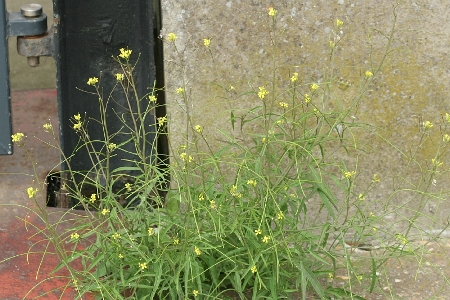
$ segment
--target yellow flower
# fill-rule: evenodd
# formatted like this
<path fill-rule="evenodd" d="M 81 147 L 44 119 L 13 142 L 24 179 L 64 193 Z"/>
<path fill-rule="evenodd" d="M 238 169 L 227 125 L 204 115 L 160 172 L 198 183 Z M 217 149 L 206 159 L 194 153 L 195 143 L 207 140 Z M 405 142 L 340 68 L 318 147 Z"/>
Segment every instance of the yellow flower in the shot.
<path fill-rule="evenodd" d="M 338 18 L 336 21 L 336 23 L 337 27 L 341 27 L 343 25 L 343 21 L 339 20 Z"/>
<path fill-rule="evenodd" d="M 311 90 L 316 91 L 319 87 L 319 85 L 315 83 L 310 86 Z"/>
<path fill-rule="evenodd" d="M 255 265 L 251 267 L 251 271 L 252 273 L 256 273 L 257 272 L 257 268 Z"/>
<path fill-rule="evenodd" d="M 173 241 L 174 245 L 178 245 L 179 243 L 179 239 L 177 238 L 176 237 Z"/>
<path fill-rule="evenodd" d="M 132 189 L 132 184 L 128 183 L 126 183 L 125 186 L 126 189 L 129 193 Z"/>
<path fill-rule="evenodd" d="M 197 126 L 196 124 L 195 129 L 196 132 L 201 134 L 203 131 L 203 130 L 202 126 L 198 125 Z"/>
<path fill-rule="evenodd" d="M 123 259 L 124 258 L 123 254 L 119 253 L 118 255 L 119 259 Z"/>
<path fill-rule="evenodd" d="M 280 220 L 284 219 L 284 215 L 282 211 L 279 211 L 277 214 L 277 219 Z"/>
<path fill-rule="evenodd" d="M 202 254 L 201 250 L 196 246 L 195 245 L 194 250 L 195 254 L 198 256 Z"/>
<path fill-rule="evenodd" d="M 148 97 L 150 102 L 155 103 L 157 100 L 156 96 L 152 95 L 149 95 Z"/>
<path fill-rule="evenodd" d="M 242 194 L 238 192 L 237 191 L 237 186 L 235 185 L 234 184 L 230 190 L 230 194 L 235 197 L 240 198 L 242 197 Z"/>
<path fill-rule="evenodd" d="M 93 78 L 89 78 L 87 82 L 88 85 L 94 85 L 98 83 L 98 78 L 96 77 L 91 77 Z"/>
<path fill-rule="evenodd" d="M 288 106 L 288 103 L 284 102 L 279 102 L 280 107 L 284 108 L 288 108 L 289 104 Z"/>
<path fill-rule="evenodd" d="M 206 47 L 210 47 L 211 41 L 211 39 L 209 38 L 204 38 L 203 41 L 204 46 Z"/>
<path fill-rule="evenodd" d="M 360 193 L 358 197 L 359 200 L 364 201 L 365 199 L 365 198 L 364 194 Z"/>
<path fill-rule="evenodd" d="M 128 59 L 130 56 L 132 52 L 132 50 L 127 50 L 129 49 L 125 50 L 124 48 L 119 49 L 120 52 L 119 57 L 126 59 Z"/>
<path fill-rule="evenodd" d="M 52 125 L 53 124 L 47 123 L 43 125 L 44 130 L 47 132 L 52 130 Z"/>
<path fill-rule="evenodd" d="M 184 88 L 180 87 L 176 89 L 176 93 L 178 94 L 182 94 L 184 92 Z"/>
<path fill-rule="evenodd" d="M 298 80 L 298 73 L 296 72 L 294 72 L 292 77 L 290 79 L 292 83 L 299 81 Z"/>
<path fill-rule="evenodd" d="M 106 215 L 110 212 L 110 210 L 105 208 L 105 210 L 104 208 L 101 212 L 101 214 L 105 216 Z"/>
<path fill-rule="evenodd" d="M 258 97 L 261 99 L 264 99 L 267 94 L 269 94 L 269 92 L 264 88 L 266 87 L 259 87 Z"/>
<path fill-rule="evenodd" d="M 344 177 L 346 178 L 350 178 L 356 175 L 356 171 L 346 171 L 348 172 L 344 172 Z"/>
<path fill-rule="evenodd" d="M 433 158 L 432 161 L 433 166 L 438 167 L 442 165 L 444 163 L 439 161 L 438 160 Z"/>
<path fill-rule="evenodd" d="M 90 202 L 93 203 L 97 200 L 97 195 L 95 194 L 91 194 L 90 198 Z"/>
<path fill-rule="evenodd" d="M 446 121 L 450 123 L 450 114 L 446 113 L 445 117 Z"/>
<path fill-rule="evenodd" d="M 149 227 L 148 231 L 148 235 L 150 236 L 154 234 L 154 228 L 153 227 Z"/>
<path fill-rule="evenodd" d="M 78 237 L 80 237 L 78 233 L 72 233 L 70 236 L 70 237 L 72 240 L 76 240 L 80 238 Z"/>
<path fill-rule="evenodd" d="M 230 92 L 231 91 L 235 90 L 234 86 L 232 85 L 230 85 L 229 88 Z"/>
<path fill-rule="evenodd" d="M 373 233 L 376 233 L 377 232 L 377 228 L 375 227 L 373 227 L 372 230 Z"/>
<path fill-rule="evenodd" d="M 118 147 L 117 146 L 115 143 L 109 143 L 107 146 L 108 150 L 111 152 Z"/>
<path fill-rule="evenodd" d="M 12 140 L 12 142 L 21 142 L 21 141 L 25 135 L 24 134 L 19 132 L 19 133 L 14 134 L 11 136 Z"/>
<path fill-rule="evenodd" d="M 373 75 L 374 74 L 370 71 L 366 71 L 365 73 L 365 77 L 368 78 L 372 77 Z"/>
<path fill-rule="evenodd" d="M 266 236 L 268 235 L 265 236 L 262 238 L 262 242 L 267 244 L 269 242 L 270 238 L 270 236 Z"/>
<path fill-rule="evenodd" d="M 210 203 L 210 207 L 211 209 L 215 209 L 216 207 L 216 202 L 213 200 L 211 200 Z"/>
<path fill-rule="evenodd" d="M 262 234 L 262 230 L 260 229 L 256 229 L 255 231 L 254 229 L 255 235 L 259 235 Z"/>
<path fill-rule="evenodd" d="M 81 120 L 81 116 L 78 112 L 78 114 L 73 116 L 73 117 L 76 121 L 80 121 Z"/>
<path fill-rule="evenodd" d="M 401 234 L 396 234 L 396 238 L 402 245 L 406 245 L 408 242 L 407 238 Z"/>
<path fill-rule="evenodd" d="M 75 123 L 73 126 L 73 129 L 76 130 L 78 130 L 82 128 L 82 122 L 77 122 L 79 123 Z"/>
<path fill-rule="evenodd" d="M 173 33 L 169 33 L 167 36 L 167 41 L 172 42 L 174 42 L 178 37 Z"/>
<path fill-rule="evenodd" d="M 446 135 L 443 135 L 443 141 L 446 142 L 450 142 L 450 136 L 448 134 L 444 134 Z"/>
<path fill-rule="evenodd" d="M 379 176 L 376 174 L 374 174 L 372 180 L 374 182 L 380 182 Z"/>
<path fill-rule="evenodd" d="M 116 240 L 120 239 L 121 235 L 120 234 L 116 232 L 116 234 L 115 232 L 112 236 L 114 240 Z"/>
<path fill-rule="evenodd" d="M 329 273 L 328 276 L 330 280 L 331 278 L 331 281 L 334 277 L 333 273 Z"/>
<path fill-rule="evenodd" d="M 309 103 L 311 100 L 310 96 L 307 94 L 306 95 L 305 93 L 304 98 L 305 103 Z"/>
<path fill-rule="evenodd" d="M 166 121 L 167 123 L 167 117 L 163 116 L 165 117 L 158 117 L 157 120 L 159 126 L 161 127 L 163 126 Z"/>
<path fill-rule="evenodd" d="M 330 39 L 329 44 L 332 49 L 333 47 L 334 49 L 335 45 L 334 41 L 331 41 Z"/>
<path fill-rule="evenodd" d="M 118 74 L 115 74 L 115 76 L 117 80 L 118 81 L 122 81 L 124 78 L 124 74 L 120 73 L 116 73 Z"/>
<path fill-rule="evenodd" d="M 273 17 L 277 14 L 277 10 L 272 7 L 269 7 L 268 10 L 268 15 Z"/>
<path fill-rule="evenodd" d="M 257 181 L 252 179 L 248 180 L 247 183 L 248 185 L 252 185 L 252 186 L 256 187 L 257 183 Z"/>
<path fill-rule="evenodd" d="M 181 160 L 183 161 L 187 161 L 187 153 L 185 152 L 183 152 L 179 155 Z"/>
<path fill-rule="evenodd" d="M 426 130 L 430 129 L 434 126 L 430 121 L 426 121 L 424 122 L 423 123 L 424 129 Z"/>
<path fill-rule="evenodd" d="M 28 197 L 31 198 L 32 198 L 37 194 L 38 190 L 39 189 L 34 189 L 33 187 L 29 187 L 27 190 Z"/>
<path fill-rule="evenodd" d="M 204 194 L 202 193 L 200 193 L 198 197 L 199 202 L 200 201 L 203 201 L 204 199 Z"/>
<path fill-rule="evenodd" d="M 138 263 L 139 268 L 142 270 L 148 269 L 147 268 L 147 263 Z"/>
<path fill-rule="evenodd" d="M 193 292 L 192 292 L 194 297 L 197 297 L 199 293 L 199 291 L 197 290 L 193 290 Z"/>

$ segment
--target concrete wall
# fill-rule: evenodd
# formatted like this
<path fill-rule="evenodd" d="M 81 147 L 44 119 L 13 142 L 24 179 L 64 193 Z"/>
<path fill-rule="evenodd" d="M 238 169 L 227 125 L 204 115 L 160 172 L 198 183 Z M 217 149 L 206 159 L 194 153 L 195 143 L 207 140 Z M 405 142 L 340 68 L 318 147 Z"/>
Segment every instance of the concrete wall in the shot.
<path fill-rule="evenodd" d="M 383 66 L 375 75 L 367 93 L 363 95 L 360 108 L 354 116 L 357 121 L 378 127 L 377 134 L 354 133 L 368 152 L 358 159 L 358 181 L 362 186 L 369 183 L 373 173 L 378 173 L 382 181 L 366 199 L 369 211 L 380 212 L 400 180 L 394 176 L 400 174 L 416 185 L 402 186 L 415 189 L 420 182 L 420 168 L 415 164 L 408 164 L 406 157 L 377 136 L 381 134 L 409 156 L 412 144 L 418 145 L 422 121 L 428 120 L 436 124 L 430 132 L 440 141 L 439 123 L 442 115 L 449 111 L 449 37 L 450 19 L 445 12 L 449 11 L 450 4 L 447 0 L 427 1 L 399 1 L 394 17 L 395 0 L 325 0 L 303 1 L 292 0 L 268 1 L 253 0 L 191 1 L 162 0 L 164 27 L 164 36 L 173 31 L 178 37 L 176 44 L 180 54 L 176 54 L 169 43 L 165 49 L 170 128 L 175 146 L 186 142 L 181 132 L 185 132 L 188 111 L 193 125 L 201 124 L 215 147 L 221 147 L 216 128 L 229 129 L 230 106 L 248 108 L 257 105 L 258 97 L 237 97 L 242 93 L 270 83 L 272 79 L 271 57 L 275 53 L 270 44 L 270 18 L 267 14 L 267 8 L 273 6 L 278 10 L 275 40 L 278 44 L 277 65 L 281 67 L 275 78 L 288 83 L 289 74 L 297 72 L 306 89 L 308 83 L 316 82 L 323 85 L 330 68 L 330 38 L 334 38 L 336 18 L 345 23 L 337 33 L 341 39 L 335 49 L 332 77 L 351 86 L 333 89 L 336 102 L 346 103 L 358 96 L 360 84 L 366 70 L 376 71 L 376 66 L 383 62 Z M 419 199 L 405 192 L 396 194 L 391 200 L 396 204 L 409 203 L 410 207 L 419 207 L 426 223 L 432 227 L 440 228 L 446 225 L 449 211 L 446 194 L 443 201 L 432 201 L 421 208 Z M 437 144 L 427 143 L 415 156 L 424 169 L 429 168 L 437 148 Z M 433 192 L 448 190 L 449 180 L 443 174 L 429 185 Z M 173 91 L 182 84 L 183 77 L 188 84 L 189 102 L 185 102 Z M 216 60 L 212 63 L 209 52 L 202 43 L 202 38 L 212 38 L 211 51 Z M 355 152 L 348 154 L 342 153 L 343 159 L 355 164 Z M 447 154 L 439 159 L 444 162 L 442 171 L 448 170 L 450 162 Z M 388 53 L 386 49 L 395 19 L 395 31 Z M 386 221 L 394 223 L 403 218 L 386 216 Z M 397 212 L 407 217 L 413 213 L 403 208 Z M 223 92 L 218 85 L 225 87 L 233 86 L 236 90 Z M 185 74 L 178 64 L 181 55 Z M 229 102 L 223 100 L 228 96 Z"/>
<path fill-rule="evenodd" d="M 374 77 L 368 92 L 363 97 L 355 120 L 379 127 L 377 131 L 407 154 L 412 143 L 418 143 L 420 123 L 427 119 L 434 123 L 433 134 L 440 138 L 438 124 L 442 114 L 449 112 L 449 60 L 448 56 L 450 20 L 445 12 L 450 9 L 448 0 L 426 1 L 399 1 L 395 31 L 389 53 L 385 53 L 389 35 L 393 27 L 395 0 L 321 0 L 305 1 L 289 0 L 271 1 L 249 0 L 184 1 L 162 0 L 164 33 L 176 32 L 179 55 L 175 55 L 173 47 L 169 45 L 165 48 L 167 96 L 173 147 L 185 143 L 186 108 L 193 124 L 201 124 L 214 147 L 220 147 L 223 137 L 217 134 L 217 128 L 229 129 L 230 107 L 245 109 L 255 105 L 255 97 L 239 97 L 242 93 L 270 83 L 272 79 L 271 57 L 275 53 L 270 44 L 270 19 L 267 14 L 267 7 L 274 6 L 277 10 L 277 65 L 284 66 L 277 71 L 277 80 L 288 82 L 289 75 L 297 71 L 302 83 L 316 82 L 322 85 L 327 77 L 323 74 L 329 70 L 330 38 L 334 34 L 336 18 L 345 23 L 338 33 L 341 39 L 336 48 L 333 66 L 333 77 L 351 85 L 335 89 L 333 95 L 343 103 L 358 96 L 359 84 L 366 70 L 371 70 L 384 59 L 384 65 Z M 419 168 L 407 169 L 407 159 L 374 134 L 361 133 L 358 137 L 369 153 L 358 160 L 358 180 L 363 184 L 369 182 L 373 173 L 377 173 L 383 181 L 367 199 L 370 210 L 379 211 L 392 191 L 394 175 L 405 173 L 414 183 L 419 181 Z M 10 38 L 10 61 L 12 89 L 55 88 L 55 66 L 52 58 L 41 59 L 41 66 L 34 69 L 27 66 L 26 59 L 16 54 L 14 38 Z M 447 202 L 434 201 L 422 208 L 424 215 L 439 220 L 435 227 L 445 226 L 449 212 Z M 417 155 L 418 161 L 425 167 L 435 155 L 436 145 L 429 143 Z M 188 84 L 189 100 L 186 104 L 175 91 L 182 83 L 182 71 Z M 433 191 L 446 190 L 449 182 L 443 174 L 432 185 Z M 26 0 L 8 0 L 7 9 L 16 12 Z M 203 45 L 203 38 L 212 38 L 210 50 L 216 62 L 212 62 L 210 53 Z M 51 16 L 51 0 L 40 1 L 46 13 Z M 410 201 L 406 194 L 400 192 L 394 201 Z M 349 155 L 342 153 L 343 159 L 354 163 L 354 152 Z M 444 156 L 442 170 L 447 170 L 450 163 L 448 156 Z M 223 92 L 219 85 L 228 88 L 231 84 L 236 90 Z M 180 70 L 180 54 L 186 68 Z M 412 200 L 413 207 L 417 207 L 417 200 Z M 239 129 L 234 135 L 239 136 Z"/>

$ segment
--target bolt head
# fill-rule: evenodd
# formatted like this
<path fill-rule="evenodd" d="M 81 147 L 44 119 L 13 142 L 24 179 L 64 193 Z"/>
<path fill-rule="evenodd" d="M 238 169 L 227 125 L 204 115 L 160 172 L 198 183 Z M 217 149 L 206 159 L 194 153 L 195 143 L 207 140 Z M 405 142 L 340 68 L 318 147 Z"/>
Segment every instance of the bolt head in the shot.
<path fill-rule="evenodd" d="M 21 7 L 21 14 L 25 17 L 38 17 L 42 15 L 43 9 L 41 5 L 39 4 L 26 4 Z"/>

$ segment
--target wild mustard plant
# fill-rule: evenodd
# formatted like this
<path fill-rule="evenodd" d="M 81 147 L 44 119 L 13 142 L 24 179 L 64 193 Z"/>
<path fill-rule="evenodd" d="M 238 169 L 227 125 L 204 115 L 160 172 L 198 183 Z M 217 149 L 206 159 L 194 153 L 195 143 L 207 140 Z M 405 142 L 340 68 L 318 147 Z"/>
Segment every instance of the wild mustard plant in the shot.
<path fill-rule="evenodd" d="M 150 132 L 144 121 L 158 106 L 155 89 L 145 95 L 138 95 L 134 86 L 133 60 L 135 53 L 130 49 L 121 48 L 113 61 L 123 71 L 115 74 L 116 88 L 126 99 L 131 120 L 122 119 L 124 127 L 128 129 L 129 139 L 121 144 L 112 142 L 115 134 L 107 130 L 106 104 L 98 77 L 87 78 L 87 85 L 98 100 L 101 120 L 104 129 L 103 152 L 97 151 L 89 137 L 86 123 L 90 116 L 77 114 L 72 117 L 73 129 L 78 133 L 82 146 L 87 148 L 93 165 L 92 175 L 85 175 L 81 183 L 75 180 L 64 189 L 71 197 L 76 198 L 87 212 L 87 217 L 78 219 L 65 234 L 57 234 L 53 225 L 47 221 L 50 239 L 58 248 L 62 266 L 70 271 L 72 284 L 80 298 L 89 292 L 99 299 L 228 299 L 233 297 L 243 299 L 320 298 L 340 297 L 346 299 L 356 298 L 374 290 L 379 280 L 378 275 L 389 258 L 415 254 L 416 250 L 411 241 L 411 233 L 422 216 L 421 211 L 431 198 L 442 199 L 441 194 L 432 192 L 434 180 L 438 178 L 444 165 L 444 155 L 450 142 L 449 132 L 450 114 L 443 115 L 438 149 L 428 162 L 428 168 L 414 188 L 414 197 L 419 197 L 419 206 L 409 215 L 404 215 L 407 226 L 401 230 L 384 222 L 383 216 L 396 213 L 404 207 L 392 201 L 403 185 L 410 184 L 404 176 L 394 180 L 396 190 L 379 211 L 372 211 L 368 200 L 373 190 L 384 180 L 374 170 L 368 178 L 363 178 L 359 168 L 359 145 L 352 132 L 366 128 L 352 118 L 383 62 L 362 73 L 358 93 L 346 105 L 334 105 L 333 87 L 343 82 L 334 76 L 334 59 L 342 37 L 336 33 L 345 29 L 345 22 L 335 19 L 335 29 L 328 42 L 330 57 L 326 80 L 310 82 L 301 77 L 301 69 L 293 66 L 275 67 L 265 82 L 259 79 L 251 80 L 249 90 L 239 93 L 228 83 L 219 83 L 230 110 L 230 126 L 220 130 L 229 139 L 217 150 L 207 137 L 219 135 L 208 127 L 193 121 L 190 111 L 191 91 L 196 87 L 189 85 L 183 58 L 178 49 L 177 34 L 169 33 L 164 40 L 180 61 L 176 65 L 180 75 L 180 87 L 166 91 L 183 100 L 186 117 L 186 144 L 172 150 L 172 165 L 161 168 L 148 158 L 147 134 L 163 135 L 171 122 L 170 116 L 159 116 L 154 119 L 154 132 Z M 126 145 L 132 145 L 137 158 L 133 167 L 110 169 L 108 161 L 119 151 L 124 151 Z M 415 164 L 414 154 L 432 138 L 433 122 L 421 122 L 419 146 L 408 154 L 401 152 L 411 167 Z M 270 44 L 275 54 L 279 48 L 277 41 L 277 10 L 271 6 L 266 12 L 272 38 Z M 214 38 L 204 38 L 198 42 L 210 56 L 214 68 L 220 68 L 214 57 Z M 229 101 L 230 93 L 254 106 L 245 111 Z M 165 198 L 161 197 L 157 190 L 164 186 L 170 172 L 172 182 Z M 340 158 L 341 153 L 353 153 L 358 159 L 348 162 Z M 232 135 L 238 121 L 243 137 L 241 142 Z M 17 133 L 11 138 L 19 145 L 24 142 L 25 134 Z M 127 180 L 119 190 L 113 190 L 114 183 L 124 176 Z M 342 285 L 335 283 L 336 274 L 345 273 L 346 282 Z M 35 197 L 40 188 L 30 187 L 26 192 L 30 198 Z M 371 255 L 356 255 L 354 249 L 368 250 Z M 43 129 L 53 135 L 52 124 L 44 124 Z M 74 179 L 68 159 L 68 180 Z M 88 194 L 82 192 L 83 185 L 92 187 Z"/>

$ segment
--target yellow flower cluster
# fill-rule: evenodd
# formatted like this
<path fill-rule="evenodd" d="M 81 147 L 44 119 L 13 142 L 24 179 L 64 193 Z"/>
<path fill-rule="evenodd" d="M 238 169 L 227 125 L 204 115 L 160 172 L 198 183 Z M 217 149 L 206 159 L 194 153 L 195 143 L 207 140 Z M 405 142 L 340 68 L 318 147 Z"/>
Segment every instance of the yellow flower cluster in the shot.
<path fill-rule="evenodd" d="M 124 59 L 128 59 L 130 56 L 132 52 L 132 50 L 127 50 L 129 49 L 125 50 L 124 48 L 120 48 L 119 50 L 120 52 L 119 57 L 123 58 Z"/>
<path fill-rule="evenodd" d="M 194 250 L 195 254 L 198 256 L 202 254 L 201 250 L 196 246 L 195 245 Z"/>
<path fill-rule="evenodd" d="M 155 103 L 157 100 L 156 96 L 152 95 L 149 95 L 148 97 L 150 102 L 153 103 Z"/>
<path fill-rule="evenodd" d="M 258 228 L 259 229 L 257 229 L 254 231 L 256 236 L 262 234 L 262 230 Z"/>
<path fill-rule="evenodd" d="M 268 10 L 268 15 L 274 17 L 277 13 L 278 11 L 272 7 L 269 7 Z"/>
<path fill-rule="evenodd" d="M 266 236 L 268 235 L 264 236 L 262 239 L 262 242 L 267 244 L 267 242 L 268 244 L 270 240 L 270 236 Z"/>
<path fill-rule="evenodd" d="M 117 146 L 115 143 L 109 143 L 107 146 L 108 150 L 111 152 L 118 147 Z"/>
<path fill-rule="evenodd" d="M 74 131 L 75 130 L 78 130 L 82 128 L 82 126 L 81 117 L 79 113 L 78 114 L 73 116 L 76 122 L 73 126 Z"/>
<path fill-rule="evenodd" d="M 72 240 L 76 240 L 80 238 L 78 237 L 80 237 L 78 233 L 72 233 L 70 236 L 70 237 Z"/>
<path fill-rule="evenodd" d="M 195 127 L 195 131 L 200 134 L 203 132 L 203 129 L 201 125 L 196 125 Z"/>
<path fill-rule="evenodd" d="M 177 38 L 176 34 L 172 33 L 169 33 L 167 36 L 167 41 L 171 42 L 175 42 L 175 41 L 178 37 Z"/>
<path fill-rule="evenodd" d="M 93 78 L 89 78 L 87 82 L 88 85 L 94 85 L 98 83 L 98 78 L 96 77 L 91 77 Z"/>
<path fill-rule="evenodd" d="M 242 194 L 238 192 L 237 191 L 237 186 L 235 185 L 233 185 L 230 190 L 230 194 L 235 197 L 240 198 L 242 197 Z"/>
<path fill-rule="evenodd" d="M 280 107 L 285 108 L 285 109 L 288 108 L 289 104 L 288 106 L 288 103 L 284 102 L 279 102 Z"/>
<path fill-rule="evenodd" d="M 122 81 L 124 78 L 124 74 L 120 73 L 116 73 L 118 74 L 115 74 L 115 76 L 117 80 L 118 81 Z"/>
<path fill-rule="evenodd" d="M 258 97 L 261 99 L 264 99 L 266 95 L 270 94 L 269 93 L 265 88 L 266 87 L 259 87 Z"/>
<path fill-rule="evenodd" d="M 24 136 L 25 136 L 24 134 L 19 132 L 19 133 L 14 134 L 10 137 L 12 138 L 12 142 L 21 142 Z"/>
<path fill-rule="evenodd" d="M 180 87 L 176 89 L 176 93 L 178 94 L 182 94 L 184 92 L 184 88 Z"/>
<path fill-rule="evenodd" d="M 101 214 L 105 216 L 106 215 L 111 212 L 109 211 L 111 210 L 104 208 L 101 212 Z"/>
<path fill-rule="evenodd" d="M 210 48 L 211 40 L 210 38 L 206 38 L 202 40 L 204 41 L 203 42 L 204 46 L 208 48 L 209 46 Z"/>
<path fill-rule="evenodd" d="M 193 156 L 189 155 L 188 156 L 186 152 L 183 152 L 179 155 L 181 160 L 185 162 L 189 162 L 190 163 L 194 161 L 194 160 Z"/>
<path fill-rule="evenodd" d="M 149 227 L 148 231 L 148 235 L 150 236 L 154 234 L 154 228 L 153 227 Z"/>
<path fill-rule="evenodd" d="M 446 134 L 444 134 L 443 137 L 443 142 L 450 142 L 450 135 Z"/>
<path fill-rule="evenodd" d="M 95 194 L 91 194 L 90 198 L 90 202 L 93 203 L 97 200 L 97 195 Z"/>
<path fill-rule="evenodd" d="M 336 25 L 337 27 L 341 27 L 343 25 L 343 21 L 342 21 L 338 19 L 336 21 Z"/>
<path fill-rule="evenodd" d="M 52 125 L 51 123 L 47 123 L 43 125 L 44 130 L 47 132 L 52 131 Z"/>
<path fill-rule="evenodd" d="M 157 122 L 160 128 L 161 127 L 167 122 L 167 117 L 165 116 L 163 117 L 159 117 L 157 118 Z"/>
<path fill-rule="evenodd" d="M 253 179 L 249 179 L 251 180 L 247 180 L 247 184 L 249 185 L 253 185 L 251 186 L 256 187 L 257 183 L 257 181 Z"/>
<path fill-rule="evenodd" d="M 298 81 L 298 73 L 296 72 L 294 72 L 292 77 L 290 79 L 291 82 L 293 83 Z"/>
<path fill-rule="evenodd" d="M 116 234 L 115 232 L 112 236 L 114 240 L 116 240 L 120 239 L 121 235 L 120 234 L 116 232 Z"/>
<path fill-rule="evenodd" d="M 251 271 L 253 274 L 257 272 L 257 268 L 255 265 L 251 267 Z"/>
<path fill-rule="evenodd" d="M 280 220 L 284 219 L 284 215 L 282 211 L 279 211 L 277 214 L 277 219 Z"/>
<path fill-rule="evenodd" d="M 138 263 L 139 268 L 142 270 L 148 269 L 147 268 L 147 263 Z"/>
<path fill-rule="evenodd" d="M 356 175 L 356 171 L 346 171 L 348 172 L 344 172 L 344 177 L 346 178 L 350 178 Z"/>
<path fill-rule="evenodd" d="M 304 98 L 305 103 L 307 103 L 311 102 L 311 99 L 309 95 L 307 93 L 306 95 L 305 93 Z"/>
<path fill-rule="evenodd" d="M 38 190 L 39 189 L 34 189 L 33 187 L 29 187 L 27 190 L 28 197 L 31 198 L 32 198 L 37 194 Z"/>
<path fill-rule="evenodd" d="M 128 183 L 126 183 L 125 186 L 126 189 L 129 193 L 132 189 L 132 184 Z"/>
<path fill-rule="evenodd" d="M 374 74 L 370 71 L 366 71 L 365 73 L 365 77 L 368 78 L 372 77 L 373 75 Z"/>
<path fill-rule="evenodd" d="M 426 122 L 423 122 L 424 129 L 427 130 L 431 129 L 434 125 L 429 121 L 424 121 Z"/>
<path fill-rule="evenodd" d="M 319 87 L 319 85 L 315 83 L 310 86 L 311 90 L 316 91 Z"/>

